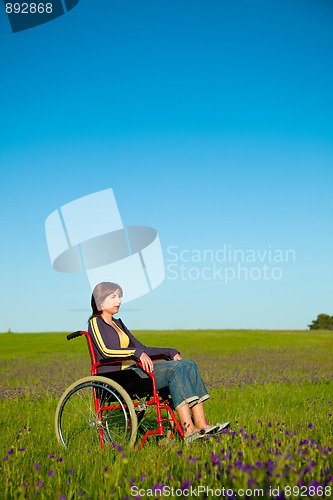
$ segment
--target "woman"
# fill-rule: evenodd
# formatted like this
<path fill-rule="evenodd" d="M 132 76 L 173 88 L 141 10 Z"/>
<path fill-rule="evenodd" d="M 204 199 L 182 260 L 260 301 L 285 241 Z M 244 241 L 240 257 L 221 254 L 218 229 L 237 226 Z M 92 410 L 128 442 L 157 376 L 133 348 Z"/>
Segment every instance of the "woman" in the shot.
<path fill-rule="evenodd" d="M 119 357 L 124 358 L 123 362 L 115 363 L 111 365 L 99 367 L 98 373 L 102 374 L 113 370 L 134 369 L 142 373 L 142 369 L 132 361 L 126 361 L 127 357 L 134 356 L 141 361 L 144 370 L 154 372 L 157 390 L 168 387 L 181 424 L 185 433 L 185 442 L 190 442 L 207 434 L 216 433 L 230 425 L 227 423 L 223 424 L 209 425 L 206 420 L 203 407 L 203 401 L 210 398 L 194 361 L 182 359 L 179 352 L 172 348 L 148 347 L 139 342 L 126 327 L 120 319 L 116 319 L 112 316 L 118 313 L 123 293 L 121 288 L 117 283 L 103 282 L 97 285 L 93 292 L 91 301 L 92 309 L 92 314 L 89 320 L 88 332 L 91 336 L 97 361 L 106 358 Z M 150 356 L 161 354 L 168 355 L 172 360 L 154 364 Z"/>

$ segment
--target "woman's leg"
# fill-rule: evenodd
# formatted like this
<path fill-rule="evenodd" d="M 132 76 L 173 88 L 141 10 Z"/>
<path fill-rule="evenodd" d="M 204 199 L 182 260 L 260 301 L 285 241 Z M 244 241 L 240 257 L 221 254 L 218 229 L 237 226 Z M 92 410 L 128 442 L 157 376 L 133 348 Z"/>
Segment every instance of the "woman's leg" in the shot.
<path fill-rule="evenodd" d="M 168 387 L 176 410 L 187 404 L 198 402 L 199 398 L 196 394 L 195 390 L 193 387 L 185 365 L 181 360 L 178 361 L 173 360 L 169 361 L 164 361 L 159 363 L 155 363 L 153 374 L 155 378 L 157 390 L 158 390 L 164 387 Z"/>
<path fill-rule="evenodd" d="M 168 387 L 181 424 L 187 436 L 203 429 L 210 427 L 205 417 L 202 401 L 210 397 L 207 391 L 195 362 L 191 360 L 183 360 L 159 362 L 154 364 L 154 369 L 153 373 L 155 378 L 157 390 Z M 147 377 L 149 376 L 140 368 L 136 367 L 131 369 L 138 370 Z M 194 423 L 191 417 L 191 409 L 192 410 Z"/>
<path fill-rule="evenodd" d="M 177 412 L 181 425 L 184 429 L 185 435 L 189 435 L 200 430 L 199 428 L 194 425 L 192 420 L 191 415 L 190 409 L 188 404 L 185 404 L 178 409 Z"/>
<path fill-rule="evenodd" d="M 167 386 L 169 387 L 170 393 L 181 423 L 184 429 L 186 434 L 191 434 L 208 426 L 204 413 L 203 406 L 201 400 L 208 399 L 209 397 L 195 362 L 190 360 L 178 360 L 158 363 L 154 364 L 154 373 L 157 389 Z M 190 408 L 192 407 L 194 422 L 192 421 Z"/>
<path fill-rule="evenodd" d="M 205 416 L 204 411 L 203 403 L 199 403 L 197 404 L 191 408 L 193 416 L 194 423 L 197 429 L 204 429 L 208 427 L 208 424 Z"/>
<path fill-rule="evenodd" d="M 198 368 L 196 364 L 193 360 L 183 359 L 180 362 L 184 364 L 187 370 L 190 380 L 195 392 L 199 399 L 199 402 L 203 402 L 204 400 L 209 398 L 209 395 L 203 381 Z"/>
<path fill-rule="evenodd" d="M 204 409 L 202 401 L 203 401 L 209 397 L 196 363 L 192 360 L 182 359 L 183 364 L 185 364 L 187 371 L 197 395 L 199 396 L 199 403 L 194 402 L 194 404 L 191 408 L 193 416 L 194 424 L 197 429 L 206 429 L 209 425 L 205 416 Z"/>

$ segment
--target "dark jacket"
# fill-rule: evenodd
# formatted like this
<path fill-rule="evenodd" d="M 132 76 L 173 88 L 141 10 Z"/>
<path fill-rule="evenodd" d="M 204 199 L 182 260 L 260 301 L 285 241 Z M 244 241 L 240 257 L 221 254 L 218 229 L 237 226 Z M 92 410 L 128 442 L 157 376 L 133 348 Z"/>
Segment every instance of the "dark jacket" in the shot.
<path fill-rule="evenodd" d="M 110 361 L 113 357 L 126 359 L 133 355 L 138 361 L 143 351 L 149 356 L 164 354 L 172 357 L 180 351 L 172 348 L 154 347 L 147 347 L 136 339 L 120 319 L 112 319 L 122 331 L 126 333 L 129 338 L 129 346 L 121 349 L 119 336 L 115 328 L 111 326 L 98 316 L 95 316 L 89 320 L 88 332 L 91 337 L 97 363 L 102 359 L 110 358 Z M 121 362 L 105 366 L 98 367 L 98 373 L 104 373 L 116 370 L 121 370 Z"/>

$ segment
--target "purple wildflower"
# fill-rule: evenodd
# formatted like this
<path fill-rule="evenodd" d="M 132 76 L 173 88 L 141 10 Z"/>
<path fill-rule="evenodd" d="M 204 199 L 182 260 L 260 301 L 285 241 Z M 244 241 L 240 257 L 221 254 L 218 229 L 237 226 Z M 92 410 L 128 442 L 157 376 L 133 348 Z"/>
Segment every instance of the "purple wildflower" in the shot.
<path fill-rule="evenodd" d="M 221 464 L 220 459 L 218 455 L 215 455 L 212 451 L 211 455 L 212 461 L 213 468 L 214 467 Z"/>
<path fill-rule="evenodd" d="M 318 482 L 319 481 L 313 480 L 311 482 L 310 480 L 309 486 L 313 486 L 313 487 L 317 488 L 322 485 Z"/>
<path fill-rule="evenodd" d="M 40 479 L 39 482 L 38 480 L 36 484 L 38 488 L 41 488 L 43 484 L 43 483 Z"/>
<path fill-rule="evenodd" d="M 189 488 L 192 484 L 193 483 L 189 480 L 185 480 L 185 482 L 184 480 L 180 487 L 182 491 Z"/>
<path fill-rule="evenodd" d="M 34 465 L 34 469 L 37 471 L 40 470 L 40 464 L 39 463 L 35 463 Z"/>
<path fill-rule="evenodd" d="M 52 477 L 54 475 L 54 471 L 53 470 L 49 470 L 48 475 L 48 477 Z"/>

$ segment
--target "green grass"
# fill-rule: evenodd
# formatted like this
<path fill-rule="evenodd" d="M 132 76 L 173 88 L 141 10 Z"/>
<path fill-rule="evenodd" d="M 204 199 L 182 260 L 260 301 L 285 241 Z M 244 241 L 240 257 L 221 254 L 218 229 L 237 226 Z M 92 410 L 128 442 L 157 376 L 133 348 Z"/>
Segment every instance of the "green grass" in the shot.
<path fill-rule="evenodd" d="M 299 487 L 299 493 L 285 498 L 304 498 L 303 492 L 317 499 L 320 495 L 310 495 L 310 485 L 327 494 L 322 498 L 333 498 L 332 380 L 333 352 L 333 333 L 325 331 L 182 331 L 134 332 L 144 344 L 177 347 L 183 356 L 196 360 L 211 395 L 205 406 L 209 422 L 231 420 L 233 432 L 186 447 L 177 435 L 169 446 L 161 446 L 152 440 L 140 451 L 110 449 L 78 452 L 64 449 L 56 442 L 53 421 L 59 394 L 74 380 L 89 374 L 89 359 L 85 339 L 79 338 L 68 342 L 64 333 L 26 334 L 0 334 L 0 372 L 1 474 L 3 487 L 0 498 L 9 499 L 73 499 L 82 497 L 88 499 L 131 498 L 131 485 L 145 489 L 147 499 L 160 497 L 146 492 L 156 484 L 177 488 L 189 486 L 217 489 L 259 488 L 263 490 L 263 498 L 270 498 L 269 488 Z"/>
<path fill-rule="evenodd" d="M 333 332 L 326 330 L 267 331 L 261 330 L 197 330 L 147 331 L 132 331 L 145 345 L 176 345 L 179 350 L 195 354 L 204 347 L 205 353 L 217 353 L 236 352 L 253 347 L 261 350 L 287 348 L 294 350 L 298 347 L 309 349 L 320 347 L 320 349 L 331 348 L 333 343 Z M 87 354 L 86 342 L 83 337 L 67 341 L 65 332 L 48 332 L 31 334 L 13 333 L 0 333 L 0 344 L 2 348 L 1 359 L 6 359 L 14 357 L 32 357 L 49 353 L 78 353 Z"/>

